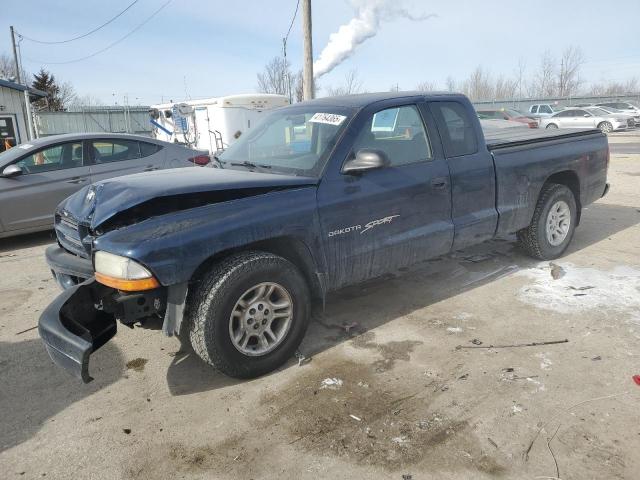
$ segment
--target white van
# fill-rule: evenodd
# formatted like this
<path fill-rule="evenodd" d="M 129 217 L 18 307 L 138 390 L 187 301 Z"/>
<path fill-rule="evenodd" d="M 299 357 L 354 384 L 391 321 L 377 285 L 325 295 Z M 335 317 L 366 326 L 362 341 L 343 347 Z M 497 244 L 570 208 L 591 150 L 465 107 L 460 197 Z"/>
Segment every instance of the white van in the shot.
<path fill-rule="evenodd" d="M 244 133 L 258 122 L 265 111 L 288 105 L 289 101 L 286 96 L 274 94 L 240 94 L 221 97 L 187 101 L 179 103 L 170 103 L 151 105 L 149 113 L 152 126 L 152 136 L 157 139 L 186 145 L 194 149 L 207 150 L 212 154 L 224 150 Z"/>

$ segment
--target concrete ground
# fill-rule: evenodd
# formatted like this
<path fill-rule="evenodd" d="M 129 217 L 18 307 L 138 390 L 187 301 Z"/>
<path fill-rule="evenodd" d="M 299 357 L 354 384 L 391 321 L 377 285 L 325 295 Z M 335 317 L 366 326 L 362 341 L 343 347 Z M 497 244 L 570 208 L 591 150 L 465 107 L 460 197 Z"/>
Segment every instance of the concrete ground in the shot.
<path fill-rule="evenodd" d="M 236 381 L 217 374 L 187 352 L 180 352 L 178 341 L 153 330 L 120 328 L 116 338 L 92 357 L 93 384 L 83 385 L 52 365 L 34 329 L 39 313 L 58 292 L 43 260 L 44 247 L 53 240 L 50 233 L 0 240 L 0 478 L 97 479 L 316 479 L 320 478 L 415 479 L 588 479 L 637 478 L 640 467 L 640 387 L 631 380 L 640 370 L 640 153 L 612 156 L 609 195 L 586 209 L 567 256 L 555 262 L 536 262 L 523 255 L 513 242 L 493 242 L 416 266 L 412 270 L 342 291 L 330 299 L 325 313 L 316 318 L 300 351 L 313 360 L 300 366 L 294 361 L 277 372 L 252 381 Z M 506 345 L 567 339 L 567 343 L 501 348 Z M 611 142 L 629 142 L 629 135 L 611 136 Z"/>

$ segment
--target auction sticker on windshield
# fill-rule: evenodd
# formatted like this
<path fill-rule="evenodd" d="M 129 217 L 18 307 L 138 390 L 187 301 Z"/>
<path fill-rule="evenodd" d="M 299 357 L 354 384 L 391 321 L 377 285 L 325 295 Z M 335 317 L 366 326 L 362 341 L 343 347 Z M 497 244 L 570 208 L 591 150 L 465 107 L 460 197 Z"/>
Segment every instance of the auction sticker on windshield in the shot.
<path fill-rule="evenodd" d="M 313 115 L 309 121 L 315 123 L 321 123 L 333 125 L 340 125 L 346 118 L 346 116 L 337 114 L 325 113 L 318 112 Z"/>

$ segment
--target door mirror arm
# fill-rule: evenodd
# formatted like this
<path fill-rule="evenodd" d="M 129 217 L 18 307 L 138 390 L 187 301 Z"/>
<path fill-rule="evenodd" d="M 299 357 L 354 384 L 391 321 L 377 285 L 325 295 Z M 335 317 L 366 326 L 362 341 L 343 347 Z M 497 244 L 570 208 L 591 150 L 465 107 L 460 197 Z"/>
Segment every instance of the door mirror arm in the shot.
<path fill-rule="evenodd" d="M 2 172 L 2 177 L 5 178 L 10 178 L 18 176 L 22 174 L 23 172 L 22 168 L 17 165 L 13 164 L 4 168 Z"/>
<path fill-rule="evenodd" d="M 369 149 L 361 149 L 356 153 L 354 157 L 347 160 L 342 169 L 342 174 L 357 175 L 370 170 L 379 169 L 387 167 L 390 165 L 389 160 L 385 153 L 379 150 Z"/>

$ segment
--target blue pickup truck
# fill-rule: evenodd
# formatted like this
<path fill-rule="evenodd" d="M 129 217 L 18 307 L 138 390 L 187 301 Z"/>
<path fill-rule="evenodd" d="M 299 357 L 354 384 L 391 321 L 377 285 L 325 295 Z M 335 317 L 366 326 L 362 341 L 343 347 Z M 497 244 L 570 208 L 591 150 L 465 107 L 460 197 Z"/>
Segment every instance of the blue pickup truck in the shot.
<path fill-rule="evenodd" d="M 216 159 L 218 168 L 166 170 L 105 180 L 84 188 L 59 205 L 54 219 L 58 243 L 46 249 L 46 260 L 64 290 L 40 316 L 39 331 L 53 361 L 87 383 L 89 356 L 115 335 L 118 323 L 130 326 L 161 317 L 164 333 L 188 341 L 203 360 L 229 376 L 248 379 L 271 371 L 292 357 L 305 334 L 313 306 L 321 304 L 330 291 L 493 238 L 516 235 L 523 249 L 537 259 L 552 259 L 562 255 L 572 238 L 584 206 L 607 194 L 608 140 L 599 130 L 557 131 L 516 130 L 484 135 L 470 101 L 460 94 L 386 93 L 319 99 L 277 109 Z"/>

